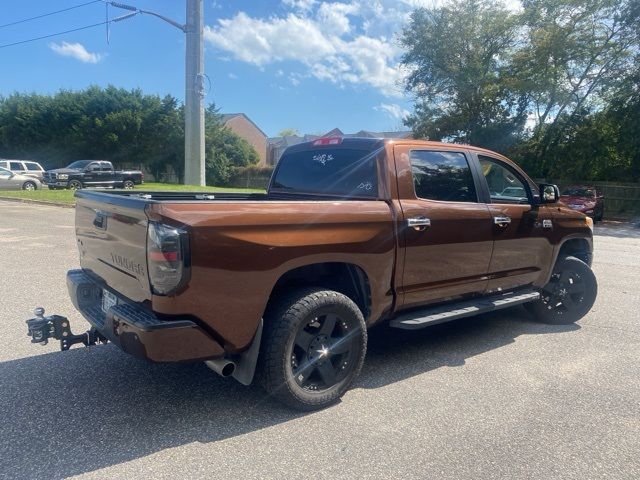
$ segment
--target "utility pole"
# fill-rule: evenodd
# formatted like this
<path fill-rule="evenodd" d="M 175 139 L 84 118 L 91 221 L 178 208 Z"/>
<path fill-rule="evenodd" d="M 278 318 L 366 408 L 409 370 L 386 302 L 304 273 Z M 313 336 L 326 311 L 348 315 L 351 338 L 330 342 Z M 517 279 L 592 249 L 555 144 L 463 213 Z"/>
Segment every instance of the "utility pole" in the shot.
<path fill-rule="evenodd" d="M 137 14 L 147 14 L 155 16 L 183 31 L 186 35 L 185 80 L 185 142 L 184 185 L 205 186 L 205 136 L 204 95 L 204 33 L 203 0 L 186 0 L 186 24 L 184 25 L 157 13 L 114 1 L 106 2 L 111 6 L 135 12 Z"/>
<path fill-rule="evenodd" d="M 203 12 L 203 0 L 186 0 L 186 23 L 185 27 L 186 39 L 185 86 L 185 158 L 184 185 L 205 185 L 205 162 L 204 93 L 204 46 L 203 31 L 204 27 Z"/>

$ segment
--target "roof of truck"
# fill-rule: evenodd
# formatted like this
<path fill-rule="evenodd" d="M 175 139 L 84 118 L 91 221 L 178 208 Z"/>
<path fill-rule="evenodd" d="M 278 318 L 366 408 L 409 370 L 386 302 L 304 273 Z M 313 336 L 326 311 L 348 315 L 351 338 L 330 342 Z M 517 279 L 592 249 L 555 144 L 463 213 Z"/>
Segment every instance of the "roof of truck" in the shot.
<path fill-rule="evenodd" d="M 323 139 L 340 138 L 340 146 L 367 149 L 373 149 L 383 144 L 412 145 L 433 148 L 441 148 L 452 149 L 459 148 L 471 150 L 477 153 L 482 153 L 508 160 L 505 156 L 496 152 L 486 149 L 465 144 L 450 143 L 425 140 L 411 139 L 375 138 L 367 137 L 322 137 L 309 141 L 300 143 L 289 147 L 287 151 L 292 152 L 304 150 L 311 147 L 315 147 L 314 143 Z M 337 147 L 339 145 L 325 145 Z"/>

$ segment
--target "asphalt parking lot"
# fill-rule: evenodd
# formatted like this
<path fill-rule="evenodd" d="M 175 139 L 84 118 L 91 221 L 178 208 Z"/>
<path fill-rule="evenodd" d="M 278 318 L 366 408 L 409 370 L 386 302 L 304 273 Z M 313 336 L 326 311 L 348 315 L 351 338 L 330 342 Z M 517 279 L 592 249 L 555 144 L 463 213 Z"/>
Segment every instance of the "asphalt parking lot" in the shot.
<path fill-rule="evenodd" d="M 225 478 L 265 478 L 638 479 L 640 474 L 640 229 L 627 224 L 596 226 L 594 269 L 599 281 L 599 297 L 591 313 L 575 325 L 561 327 L 535 324 L 521 307 L 416 332 L 372 331 L 366 363 L 360 379 L 339 405 L 317 413 L 302 414 L 286 411 L 256 387 L 245 387 L 217 376 L 203 365 L 154 365 L 129 357 L 110 344 L 60 353 L 55 342 L 44 347 L 29 344 L 24 321 L 38 304 L 49 312 L 70 316 L 74 330 L 82 331 L 87 324 L 75 313 L 66 293 L 65 271 L 78 266 L 73 227 L 73 209 L 0 202 L 0 478 Z"/>

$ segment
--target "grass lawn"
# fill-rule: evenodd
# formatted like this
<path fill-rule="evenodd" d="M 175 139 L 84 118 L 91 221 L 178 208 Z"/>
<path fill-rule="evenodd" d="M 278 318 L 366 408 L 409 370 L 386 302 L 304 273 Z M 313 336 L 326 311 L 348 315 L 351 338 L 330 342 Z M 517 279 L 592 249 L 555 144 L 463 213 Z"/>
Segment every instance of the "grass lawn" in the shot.
<path fill-rule="evenodd" d="M 74 191 L 70 190 L 50 190 L 46 188 L 34 191 L 12 190 L 0 190 L 0 198 L 5 197 L 18 198 L 53 202 L 58 203 L 75 204 Z M 223 187 L 204 187 L 157 183 L 145 183 L 137 187 L 132 191 L 171 191 L 228 192 L 259 193 L 264 192 L 264 190 L 256 189 L 229 188 Z M 110 192 L 110 189 L 100 189 L 100 191 Z"/>

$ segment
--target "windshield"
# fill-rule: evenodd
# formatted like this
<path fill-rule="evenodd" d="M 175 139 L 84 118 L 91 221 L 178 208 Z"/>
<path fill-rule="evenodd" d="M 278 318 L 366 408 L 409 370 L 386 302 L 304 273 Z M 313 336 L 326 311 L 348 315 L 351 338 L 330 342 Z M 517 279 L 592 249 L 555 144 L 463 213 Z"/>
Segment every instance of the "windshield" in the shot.
<path fill-rule="evenodd" d="M 76 161 L 70 164 L 67 168 L 72 169 L 82 169 L 86 167 L 92 161 L 88 160 L 79 160 L 81 161 Z"/>
<path fill-rule="evenodd" d="M 570 188 L 572 187 L 565 189 L 562 193 L 562 195 L 568 196 L 583 197 L 593 198 L 595 196 L 593 191 L 591 190 L 586 189 L 582 188 Z"/>
<path fill-rule="evenodd" d="M 376 158 L 381 149 L 369 150 L 350 148 L 333 148 L 321 147 L 289 153 L 285 153 L 279 163 L 271 189 L 295 193 L 322 194 L 340 196 L 370 197 L 375 198 L 378 194 L 378 188 Z"/>

